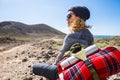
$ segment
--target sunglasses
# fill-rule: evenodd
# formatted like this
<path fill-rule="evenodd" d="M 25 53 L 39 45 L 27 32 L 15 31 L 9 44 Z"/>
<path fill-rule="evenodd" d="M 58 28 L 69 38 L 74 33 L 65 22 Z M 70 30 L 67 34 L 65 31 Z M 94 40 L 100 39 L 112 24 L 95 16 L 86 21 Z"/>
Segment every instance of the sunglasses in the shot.
<path fill-rule="evenodd" d="M 70 14 L 68 14 L 67 17 L 67 19 L 70 19 L 72 15 Z"/>

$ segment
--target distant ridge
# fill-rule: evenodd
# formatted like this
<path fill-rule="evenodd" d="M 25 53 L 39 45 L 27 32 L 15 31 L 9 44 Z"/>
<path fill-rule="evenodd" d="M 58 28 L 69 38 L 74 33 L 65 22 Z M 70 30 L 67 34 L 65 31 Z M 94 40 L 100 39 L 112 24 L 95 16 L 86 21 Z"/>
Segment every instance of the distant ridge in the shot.
<path fill-rule="evenodd" d="M 61 32 L 62 31 L 57 30 L 46 24 L 38 24 L 30 25 L 19 22 L 11 21 L 2 21 L 4 22 L 0 22 L 0 36 L 18 36 L 22 37 L 23 36 L 27 37 L 32 36 L 32 37 L 37 36 L 65 36 L 65 33 Z"/>

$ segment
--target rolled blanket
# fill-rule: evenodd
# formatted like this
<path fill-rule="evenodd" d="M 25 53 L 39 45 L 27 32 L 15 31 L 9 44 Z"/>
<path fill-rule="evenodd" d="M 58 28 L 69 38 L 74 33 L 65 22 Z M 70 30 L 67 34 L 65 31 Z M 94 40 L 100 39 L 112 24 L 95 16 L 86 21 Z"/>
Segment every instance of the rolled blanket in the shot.
<path fill-rule="evenodd" d="M 97 74 L 100 79 L 107 78 L 109 76 L 117 73 L 120 72 L 120 51 L 118 50 L 114 47 L 109 47 L 96 53 L 92 55 L 88 56 L 88 59 L 92 64 L 97 73 Z M 58 72 L 60 73 L 59 75 L 59 79 L 62 80 L 94 80 L 93 77 L 94 74 L 91 73 L 88 67 L 85 63 L 86 62 L 81 60 L 79 61 L 72 66 L 71 66 L 65 70 L 61 71 L 63 72 Z M 58 69 L 59 67 L 61 65 L 58 65 Z"/>
<path fill-rule="evenodd" d="M 70 57 L 63 61 L 59 64 L 61 66 L 62 70 L 65 70 L 66 67 L 70 66 L 78 61 L 79 61 L 79 59 L 73 56 Z M 92 45 L 88 47 L 85 49 L 85 55 L 89 55 L 93 53 L 94 53 L 99 50 L 97 46 L 96 45 Z M 78 52 L 78 53 L 75 54 L 80 54 L 80 55 L 82 54 Z M 82 57 L 83 57 L 83 56 L 82 55 Z"/>

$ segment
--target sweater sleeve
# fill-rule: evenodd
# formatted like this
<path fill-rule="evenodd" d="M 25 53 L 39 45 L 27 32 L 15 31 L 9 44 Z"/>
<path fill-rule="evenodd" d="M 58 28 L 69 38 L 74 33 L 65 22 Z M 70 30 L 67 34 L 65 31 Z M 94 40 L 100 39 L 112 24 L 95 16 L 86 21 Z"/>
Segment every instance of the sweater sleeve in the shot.
<path fill-rule="evenodd" d="M 56 65 L 58 61 L 62 60 L 62 58 L 65 52 L 68 51 L 73 44 L 78 43 L 85 44 L 83 45 L 87 46 L 87 42 L 85 40 L 79 39 L 77 34 L 71 33 L 72 34 L 68 34 L 65 38 L 63 43 L 62 48 L 59 53 L 56 60 L 55 59 L 55 63 Z"/>

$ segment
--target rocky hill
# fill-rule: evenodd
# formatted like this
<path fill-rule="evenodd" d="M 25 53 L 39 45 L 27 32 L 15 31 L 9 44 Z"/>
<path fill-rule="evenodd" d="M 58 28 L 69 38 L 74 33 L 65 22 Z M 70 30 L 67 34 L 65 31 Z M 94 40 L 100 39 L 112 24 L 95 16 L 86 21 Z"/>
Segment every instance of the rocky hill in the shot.
<path fill-rule="evenodd" d="M 59 31 L 53 28 L 52 27 L 45 24 L 41 24 L 29 25 L 19 22 L 9 21 L 3 21 L 5 22 L 0 22 L 0 36 L 16 36 L 23 37 L 21 36 L 27 37 L 32 36 L 30 37 L 39 36 L 63 36 L 66 34 L 64 33 Z"/>

